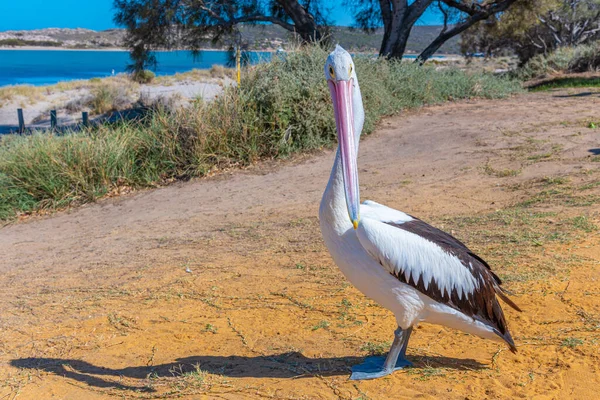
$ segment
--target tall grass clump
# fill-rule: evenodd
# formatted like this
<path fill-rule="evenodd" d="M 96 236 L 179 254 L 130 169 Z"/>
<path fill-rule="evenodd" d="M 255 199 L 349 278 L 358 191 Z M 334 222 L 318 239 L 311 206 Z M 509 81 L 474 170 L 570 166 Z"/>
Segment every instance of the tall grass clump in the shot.
<path fill-rule="evenodd" d="M 210 102 L 197 101 L 187 108 L 171 111 L 157 106 L 141 120 L 100 126 L 94 129 L 57 135 L 48 133 L 0 138 L 0 218 L 5 219 L 18 212 L 92 201 L 121 186 L 147 187 L 178 178 L 200 176 L 220 168 L 248 165 L 260 159 L 286 157 L 293 153 L 332 145 L 335 141 L 335 124 L 328 88 L 324 78 L 323 67 L 327 52 L 318 47 L 308 47 L 245 70 L 240 87 L 226 87 L 222 95 Z M 365 133 L 371 132 L 380 118 L 405 109 L 457 99 L 477 97 L 495 98 L 504 97 L 521 89 L 517 82 L 485 74 L 472 74 L 453 69 L 438 69 L 357 56 L 355 62 L 366 110 Z"/>
<path fill-rule="evenodd" d="M 103 84 L 92 87 L 90 96 L 87 100 L 89 106 L 94 114 L 103 114 L 111 111 L 115 111 L 121 109 L 132 102 L 131 101 L 128 96 L 126 88 L 115 84 Z"/>
<path fill-rule="evenodd" d="M 166 121 L 161 121 L 162 116 L 158 115 L 151 118 L 147 126 L 125 123 L 109 126 L 102 126 L 93 131 L 56 136 L 51 133 L 39 133 L 25 137 L 14 136 L 7 139 L 0 148 L 0 196 L 3 206 L 14 205 L 16 210 L 29 210 L 33 201 L 40 207 L 61 207 L 73 203 L 83 203 L 92 201 L 119 186 L 129 186 L 138 187 L 155 185 L 164 178 L 177 176 L 178 167 L 184 167 L 183 160 L 179 160 L 178 142 L 166 128 Z"/>
<path fill-rule="evenodd" d="M 31 211 L 39 205 L 34 198 L 20 185 L 18 181 L 15 181 L 3 173 L 0 173 L 0 220 L 5 220 L 13 217 L 16 211 Z"/>

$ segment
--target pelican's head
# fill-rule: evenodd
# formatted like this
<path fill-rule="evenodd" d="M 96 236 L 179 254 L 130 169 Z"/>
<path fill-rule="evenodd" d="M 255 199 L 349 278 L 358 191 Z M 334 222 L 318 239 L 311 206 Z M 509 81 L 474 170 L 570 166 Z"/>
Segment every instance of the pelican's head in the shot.
<path fill-rule="evenodd" d="M 353 103 L 353 86 L 356 76 L 354 64 L 350 54 L 338 45 L 328 58 L 325 64 L 325 74 L 332 98 L 338 138 L 339 152 L 341 159 L 345 192 L 346 202 L 349 217 L 355 229 L 358 228 L 360 199 L 357 166 L 357 155 Z"/>

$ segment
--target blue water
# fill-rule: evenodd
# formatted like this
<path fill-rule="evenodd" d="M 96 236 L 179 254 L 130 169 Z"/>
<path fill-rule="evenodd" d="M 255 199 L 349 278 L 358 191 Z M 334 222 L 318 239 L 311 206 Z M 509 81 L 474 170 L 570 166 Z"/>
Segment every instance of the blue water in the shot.
<path fill-rule="evenodd" d="M 127 65 L 131 63 L 128 52 L 120 51 L 79 51 L 57 50 L 0 50 L 0 86 L 20 84 L 43 85 L 54 84 L 60 81 L 106 77 L 111 75 L 113 70 L 117 74 L 125 71 Z M 185 72 L 195 68 L 206 69 L 214 65 L 228 65 L 230 61 L 230 54 L 225 51 L 201 51 L 199 57 L 194 58 L 190 52 L 184 51 L 174 51 L 170 52 L 157 52 L 158 66 L 155 72 L 159 75 L 170 75 L 179 72 Z M 250 52 L 250 62 L 255 63 L 262 59 L 269 59 L 272 54 L 268 52 Z"/>

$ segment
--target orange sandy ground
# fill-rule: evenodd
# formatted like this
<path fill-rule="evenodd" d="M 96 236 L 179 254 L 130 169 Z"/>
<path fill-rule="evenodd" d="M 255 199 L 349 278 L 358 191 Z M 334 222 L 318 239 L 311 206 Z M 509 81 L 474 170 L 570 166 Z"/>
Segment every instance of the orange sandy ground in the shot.
<path fill-rule="evenodd" d="M 332 151 L 274 165 L 260 164 L 248 170 L 125 196 L 45 217 L 27 218 L 0 229 L 0 399 L 103 399 L 107 398 L 272 399 L 591 399 L 600 398 L 600 205 L 600 129 L 588 128 L 590 121 L 600 122 L 600 92 L 586 89 L 521 95 L 507 100 L 463 102 L 432 107 L 385 121 L 376 133 L 362 142 L 359 163 L 363 199 L 372 199 L 414 214 L 458 236 L 491 264 L 524 312 L 519 314 L 504 306 L 519 352 L 514 356 L 502 345 L 441 327 L 422 324 L 413 333 L 407 354 L 416 366 L 376 381 L 349 382 L 349 368 L 369 354 L 387 350 L 394 328 L 394 317 L 352 288 L 334 265 L 322 243 L 316 214 L 332 161 Z"/>

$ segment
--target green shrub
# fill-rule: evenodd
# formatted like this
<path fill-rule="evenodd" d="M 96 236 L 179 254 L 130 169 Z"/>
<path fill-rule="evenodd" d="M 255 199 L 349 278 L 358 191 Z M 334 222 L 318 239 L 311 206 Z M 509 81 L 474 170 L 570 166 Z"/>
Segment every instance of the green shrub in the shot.
<path fill-rule="evenodd" d="M 527 62 L 518 72 L 520 78 L 525 80 L 537 78 L 542 78 L 552 74 L 582 72 L 594 71 L 600 69 L 600 42 L 595 42 L 590 44 L 582 45 L 575 47 L 562 47 L 549 54 L 541 54 L 534 57 Z"/>
<path fill-rule="evenodd" d="M 131 75 L 132 80 L 138 83 L 143 84 L 147 84 L 151 82 L 155 77 L 155 73 L 149 70 L 143 70 L 139 71 L 134 71 Z"/>
<path fill-rule="evenodd" d="M 589 44 L 590 45 L 576 46 L 573 57 L 569 64 L 569 72 L 581 72 L 596 71 L 600 69 L 600 41 Z"/>
<path fill-rule="evenodd" d="M 61 136 L 45 133 L 3 139 L 0 143 L 0 198 L 3 204 L 0 210 L 0 218 L 6 218 L 18 211 L 92 201 L 118 186 L 149 187 L 170 179 L 203 175 L 216 168 L 246 165 L 260 159 L 285 157 L 292 153 L 329 146 L 335 143 L 335 125 L 330 97 L 323 73 L 323 65 L 328 53 L 317 47 L 290 53 L 283 59 L 276 57 L 270 62 L 247 69 L 240 87 L 226 87 L 222 95 L 210 102 L 196 102 L 192 108 L 168 112 L 159 106 L 142 120 L 101 126 L 91 131 L 75 132 Z M 355 61 L 366 110 L 365 133 L 371 132 L 380 118 L 404 109 L 456 99 L 476 97 L 501 98 L 522 89 L 517 82 L 487 74 L 471 74 L 453 69 L 437 70 L 433 67 L 357 57 Z M 103 93 L 107 88 L 101 86 L 95 94 L 99 109 L 110 103 L 111 94 Z"/>
<path fill-rule="evenodd" d="M 574 49 L 569 47 L 558 48 L 555 52 L 548 54 L 539 54 L 530 59 L 519 71 L 519 77 L 526 80 L 535 78 L 544 77 L 550 74 L 554 74 L 567 71 L 568 69 L 569 63 L 573 57 Z"/>

